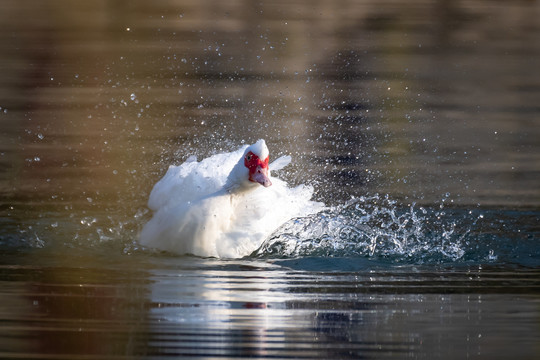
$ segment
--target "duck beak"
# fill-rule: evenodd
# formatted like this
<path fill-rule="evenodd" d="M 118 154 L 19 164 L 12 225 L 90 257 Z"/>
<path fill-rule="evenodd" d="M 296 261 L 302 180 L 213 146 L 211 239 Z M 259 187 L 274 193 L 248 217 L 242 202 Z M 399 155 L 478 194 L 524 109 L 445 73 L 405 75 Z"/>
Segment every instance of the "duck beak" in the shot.
<path fill-rule="evenodd" d="M 249 178 L 250 181 L 259 183 L 260 184 L 265 187 L 268 187 L 272 185 L 272 184 L 269 178 L 268 171 L 268 166 L 264 167 L 260 165 L 259 165 L 253 170 L 255 171 L 250 171 Z"/>

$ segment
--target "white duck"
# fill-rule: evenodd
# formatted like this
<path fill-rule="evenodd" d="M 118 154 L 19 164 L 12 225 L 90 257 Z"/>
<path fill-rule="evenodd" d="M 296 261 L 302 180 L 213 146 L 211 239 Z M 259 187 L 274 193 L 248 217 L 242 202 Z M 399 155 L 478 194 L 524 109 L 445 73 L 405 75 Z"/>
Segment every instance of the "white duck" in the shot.
<path fill-rule="evenodd" d="M 264 140 L 258 140 L 254 145 L 242 147 L 236 151 L 212 156 L 200 162 L 191 158 L 179 166 L 170 166 L 166 174 L 154 187 L 150 195 L 148 206 L 154 213 L 153 217 L 144 227 L 140 235 L 140 243 L 145 246 L 181 254 L 190 254 L 206 257 L 237 258 L 248 255 L 259 247 L 266 238 L 281 225 L 292 218 L 314 213 L 324 208 L 321 203 L 310 201 L 314 188 L 303 185 L 290 189 L 285 182 L 279 179 L 270 179 L 270 171 L 279 170 L 291 162 L 291 156 L 283 156 L 269 165 L 269 152 Z"/>

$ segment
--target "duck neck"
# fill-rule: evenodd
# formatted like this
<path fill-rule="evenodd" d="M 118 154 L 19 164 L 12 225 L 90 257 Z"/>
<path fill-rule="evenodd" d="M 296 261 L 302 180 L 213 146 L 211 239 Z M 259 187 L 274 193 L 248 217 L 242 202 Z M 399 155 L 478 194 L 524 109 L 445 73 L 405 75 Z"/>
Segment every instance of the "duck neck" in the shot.
<path fill-rule="evenodd" d="M 245 193 L 254 190 L 258 184 L 255 184 L 248 181 L 246 181 L 239 183 L 232 183 L 228 181 L 225 185 L 224 188 L 225 192 L 232 195 L 237 195 Z"/>
<path fill-rule="evenodd" d="M 248 180 L 249 176 L 249 171 L 244 165 L 243 161 L 239 161 L 233 168 L 227 178 L 224 188 L 225 191 L 230 194 L 238 194 L 246 192 L 251 190 L 255 188 L 256 184 Z"/>

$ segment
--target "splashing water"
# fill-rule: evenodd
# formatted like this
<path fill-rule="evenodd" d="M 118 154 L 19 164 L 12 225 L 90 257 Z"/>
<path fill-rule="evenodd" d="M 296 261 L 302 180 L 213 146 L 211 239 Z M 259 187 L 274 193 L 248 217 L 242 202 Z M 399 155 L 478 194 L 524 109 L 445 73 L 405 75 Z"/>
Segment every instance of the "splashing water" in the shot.
<path fill-rule="evenodd" d="M 374 195 L 357 198 L 309 216 L 290 220 L 279 228 L 255 251 L 251 254 L 250 258 L 269 259 L 319 258 L 326 259 L 347 257 L 356 261 L 369 260 L 381 265 L 420 264 L 508 264 L 535 268 L 540 266 L 540 228 L 538 224 L 540 212 L 534 209 L 505 209 L 478 207 L 472 209 L 447 206 L 449 195 L 442 199 L 439 205 L 431 206 L 403 205 L 386 195 Z M 13 251 L 37 248 L 43 248 L 58 251 L 63 248 L 85 251 L 91 249 L 122 252 L 126 254 L 145 253 L 145 249 L 138 244 L 137 235 L 149 215 L 148 210 L 141 208 L 134 214 L 122 209 L 104 214 L 86 211 L 83 217 L 61 218 L 52 213 L 40 211 L 43 216 L 37 221 L 14 222 L 8 218 L 0 222 L 0 245 Z"/>
<path fill-rule="evenodd" d="M 401 262 L 442 262 L 464 260 L 467 251 L 470 247 L 469 236 L 483 215 L 467 211 L 460 217 L 454 212 L 449 213 L 444 207 L 444 198 L 438 209 L 416 207 L 414 203 L 405 207 L 386 196 L 375 195 L 351 200 L 345 204 L 308 217 L 295 219 L 285 224 L 255 252 L 252 256 L 274 258 L 316 256 L 335 257 L 346 257 L 357 256 L 386 258 Z"/>

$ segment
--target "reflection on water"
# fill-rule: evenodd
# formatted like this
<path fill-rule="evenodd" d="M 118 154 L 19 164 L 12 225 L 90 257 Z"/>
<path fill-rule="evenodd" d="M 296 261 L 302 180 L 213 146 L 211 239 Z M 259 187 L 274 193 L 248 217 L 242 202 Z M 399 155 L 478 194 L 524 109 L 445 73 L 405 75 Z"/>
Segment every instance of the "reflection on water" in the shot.
<path fill-rule="evenodd" d="M 355 358 L 367 355 L 377 357 L 475 357 L 498 358 L 510 349 L 518 358 L 533 358 L 538 349 L 538 270 L 531 270 L 516 276 L 503 269 L 475 266 L 458 269 L 404 267 L 391 269 L 356 260 L 357 272 L 319 271 L 318 259 L 291 260 L 280 263 L 206 260 L 197 258 L 138 255 L 130 258 L 102 259 L 103 252 L 95 257 L 78 254 L 79 267 L 66 267 L 70 261 L 48 253 L 38 254 L 48 263 L 39 268 L 31 264 L 35 258 L 29 257 L 24 264 L 2 266 L 2 335 L 0 339 L 0 351 L 3 355 L 16 354 L 32 357 L 56 358 L 66 356 L 91 355 L 97 358 L 111 356 L 187 356 L 206 357 Z"/>
<path fill-rule="evenodd" d="M 318 2 L 295 0 L 286 2 L 212 1 L 4 1 L 0 20 L 0 357 L 66 358 L 157 357 L 162 356 L 352 358 L 365 357 L 538 358 L 538 343 L 538 222 L 540 157 L 538 120 L 540 89 L 540 1 L 509 1 L 356 1 Z M 145 206 L 150 189 L 171 164 L 233 148 L 265 137 L 274 157 L 291 153 L 294 164 L 279 174 L 293 184 L 313 183 L 318 199 L 335 206 L 332 213 L 313 218 L 305 233 L 280 233 L 261 255 L 233 262 L 145 253 L 134 240 L 149 214 Z M 302 252 L 269 254 L 287 234 L 285 244 L 306 245 Z M 353 211 L 349 205 L 359 199 L 387 199 Z M 322 228 L 336 220 L 337 233 Z"/>

